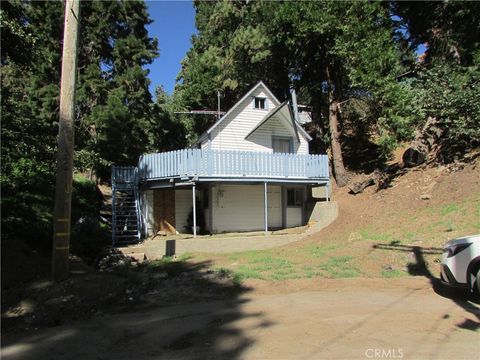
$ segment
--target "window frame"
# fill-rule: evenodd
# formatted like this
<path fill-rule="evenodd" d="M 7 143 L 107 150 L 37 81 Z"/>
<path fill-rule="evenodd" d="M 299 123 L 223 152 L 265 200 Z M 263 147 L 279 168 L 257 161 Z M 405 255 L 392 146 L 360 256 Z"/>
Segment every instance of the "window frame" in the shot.
<path fill-rule="evenodd" d="M 277 140 L 285 141 L 285 140 L 289 141 L 289 154 L 294 154 L 294 141 L 293 137 L 289 136 L 279 136 L 273 135 L 271 138 L 271 144 L 272 152 L 275 153 L 280 154 L 283 152 L 276 152 L 274 148 L 274 141 Z"/>
<path fill-rule="evenodd" d="M 303 207 L 304 203 L 304 188 L 296 187 L 288 187 L 286 190 L 286 207 L 291 208 L 299 208 Z M 293 204 L 290 203 L 290 199 L 289 192 L 290 192 L 293 191 Z"/>
<path fill-rule="evenodd" d="M 268 108 L 267 101 L 267 97 L 255 96 L 253 98 L 253 108 L 256 110 L 267 110 Z M 263 103 L 263 107 L 257 107 L 257 100 L 259 103 L 259 105 Z"/>

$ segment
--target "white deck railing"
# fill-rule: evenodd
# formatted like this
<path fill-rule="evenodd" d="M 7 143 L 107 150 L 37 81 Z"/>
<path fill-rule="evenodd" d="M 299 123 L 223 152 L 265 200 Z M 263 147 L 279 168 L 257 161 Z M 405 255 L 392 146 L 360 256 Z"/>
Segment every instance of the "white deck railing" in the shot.
<path fill-rule="evenodd" d="M 149 180 L 176 177 L 248 177 L 271 178 L 328 179 L 329 175 L 328 159 L 327 155 L 305 155 L 272 153 L 189 149 L 144 155 L 140 157 L 138 169 L 140 179 Z"/>

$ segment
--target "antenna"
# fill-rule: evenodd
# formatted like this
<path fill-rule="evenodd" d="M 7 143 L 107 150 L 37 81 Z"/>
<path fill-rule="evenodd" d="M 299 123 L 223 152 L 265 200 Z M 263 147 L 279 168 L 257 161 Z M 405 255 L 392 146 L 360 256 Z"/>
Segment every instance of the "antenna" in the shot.
<path fill-rule="evenodd" d="M 220 90 L 217 90 L 217 110 L 218 112 L 217 116 L 217 120 L 219 120 L 221 116 L 220 113 L 221 109 L 220 104 L 221 99 L 220 101 L 221 94 Z"/>
<path fill-rule="evenodd" d="M 225 111 L 221 111 L 221 98 L 222 94 L 221 90 L 217 90 L 217 110 L 200 110 L 180 111 L 173 112 L 176 114 L 186 114 L 207 115 L 216 115 L 218 120 L 220 119 L 222 115 L 226 114 L 226 112 Z"/>

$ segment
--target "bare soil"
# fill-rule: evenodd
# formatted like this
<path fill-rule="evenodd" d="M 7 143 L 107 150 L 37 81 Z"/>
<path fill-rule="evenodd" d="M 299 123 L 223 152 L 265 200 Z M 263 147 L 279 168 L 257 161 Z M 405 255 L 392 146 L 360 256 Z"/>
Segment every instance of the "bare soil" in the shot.
<path fill-rule="evenodd" d="M 351 279 L 327 280 L 313 279 L 264 284 L 257 281 L 247 281 L 249 289 L 239 296 L 221 301 L 198 302 L 186 305 L 162 306 L 115 314 L 106 314 L 90 319 L 18 336 L 7 336 L 2 339 L 2 358 L 7 360 L 22 359 L 228 359 L 364 359 L 373 358 L 377 352 L 385 358 L 422 359 L 472 359 L 478 357 L 480 350 L 478 332 L 479 308 L 471 302 L 440 296 L 433 291 L 430 283 L 423 277 L 389 280 L 381 279 Z"/>

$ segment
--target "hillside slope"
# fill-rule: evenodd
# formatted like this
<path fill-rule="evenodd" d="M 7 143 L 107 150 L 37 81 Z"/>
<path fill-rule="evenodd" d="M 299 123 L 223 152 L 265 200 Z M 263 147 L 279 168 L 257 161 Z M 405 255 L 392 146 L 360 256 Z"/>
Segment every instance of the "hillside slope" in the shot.
<path fill-rule="evenodd" d="M 339 217 L 333 224 L 301 241 L 280 248 L 263 251 L 248 252 L 225 255 L 196 255 L 193 259 L 214 258 L 217 267 L 223 267 L 236 273 L 239 279 L 253 278 L 271 280 L 318 277 L 331 278 L 356 277 L 399 277 L 411 275 L 438 275 L 438 266 L 441 256 L 443 243 L 451 238 L 480 232 L 480 161 L 477 159 L 469 163 L 444 166 L 409 169 L 393 180 L 389 188 L 378 191 L 373 187 L 366 188 L 362 194 L 351 195 L 346 188 L 334 188 L 333 199 L 339 203 Z"/>

